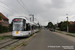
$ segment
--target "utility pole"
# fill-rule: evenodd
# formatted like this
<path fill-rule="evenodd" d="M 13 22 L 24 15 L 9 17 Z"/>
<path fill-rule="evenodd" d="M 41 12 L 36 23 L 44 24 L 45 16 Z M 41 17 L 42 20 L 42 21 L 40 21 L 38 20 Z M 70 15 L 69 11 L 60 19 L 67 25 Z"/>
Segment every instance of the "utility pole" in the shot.
<path fill-rule="evenodd" d="M 31 19 L 30 17 L 30 21 L 31 23 Z"/>
<path fill-rule="evenodd" d="M 34 15 L 32 15 L 33 17 L 33 23 L 34 21 Z"/>
<path fill-rule="evenodd" d="M 69 28 L 68 21 L 68 14 L 65 15 L 67 15 L 66 19 L 67 17 L 67 32 L 69 32 Z"/>
<path fill-rule="evenodd" d="M 33 19 L 32 19 L 34 23 L 34 16 L 35 15 L 31 14 L 28 16 L 32 16 Z"/>

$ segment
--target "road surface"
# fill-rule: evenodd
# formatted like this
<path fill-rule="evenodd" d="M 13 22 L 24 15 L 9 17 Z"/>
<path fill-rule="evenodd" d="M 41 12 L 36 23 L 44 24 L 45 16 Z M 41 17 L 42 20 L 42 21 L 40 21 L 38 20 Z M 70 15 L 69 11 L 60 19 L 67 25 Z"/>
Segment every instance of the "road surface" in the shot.
<path fill-rule="evenodd" d="M 23 50 L 75 50 L 75 42 L 73 42 L 65 38 L 58 35 L 47 30 L 43 30 L 39 33 L 38 33 L 36 37 L 34 37 L 32 41 L 27 44 L 24 48 L 21 49 Z"/>

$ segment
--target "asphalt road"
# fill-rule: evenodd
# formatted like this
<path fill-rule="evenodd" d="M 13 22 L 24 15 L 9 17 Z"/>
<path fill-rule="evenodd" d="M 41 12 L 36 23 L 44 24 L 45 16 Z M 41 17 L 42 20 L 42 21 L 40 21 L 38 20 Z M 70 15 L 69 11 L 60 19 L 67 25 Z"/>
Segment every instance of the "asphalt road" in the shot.
<path fill-rule="evenodd" d="M 26 45 L 22 50 L 75 50 L 75 42 L 73 42 L 65 38 L 58 35 L 47 30 L 42 30 L 41 32 L 37 34 L 37 36 L 33 38 L 33 40 Z"/>

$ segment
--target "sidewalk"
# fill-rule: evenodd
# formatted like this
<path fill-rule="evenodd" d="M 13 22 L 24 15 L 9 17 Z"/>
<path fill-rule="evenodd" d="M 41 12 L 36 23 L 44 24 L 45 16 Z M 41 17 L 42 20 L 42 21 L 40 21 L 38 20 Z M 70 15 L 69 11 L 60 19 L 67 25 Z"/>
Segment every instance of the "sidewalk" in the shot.
<path fill-rule="evenodd" d="M 6 32 L 8 33 L 4 33 L 0 34 L 0 36 L 7 35 L 12 35 L 12 32 Z"/>
<path fill-rule="evenodd" d="M 75 38 L 75 33 L 71 33 L 63 31 L 56 30 L 56 32 L 67 35 L 74 36 Z"/>

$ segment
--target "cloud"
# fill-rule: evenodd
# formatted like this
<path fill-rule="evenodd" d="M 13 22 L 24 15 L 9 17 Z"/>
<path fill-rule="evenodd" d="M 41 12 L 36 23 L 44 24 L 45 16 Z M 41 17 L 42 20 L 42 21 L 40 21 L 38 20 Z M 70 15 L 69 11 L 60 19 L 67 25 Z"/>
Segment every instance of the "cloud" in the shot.
<path fill-rule="evenodd" d="M 48 25 L 46 24 L 50 21 L 54 23 L 54 24 L 57 23 L 57 19 L 59 22 L 62 21 L 66 20 L 66 14 L 68 14 L 69 18 L 69 20 L 73 20 L 74 22 L 75 18 L 74 19 L 75 11 L 75 0 L 22 0 L 23 2 L 25 5 L 26 6 L 25 9 L 17 2 L 17 0 L 1 0 L 3 2 L 8 5 L 9 6 L 7 6 L 0 2 L 0 6 L 1 4 L 0 8 L 0 12 L 2 12 L 7 18 L 7 13 L 8 15 L 9 21 L 11 24 L 11 20 L 16 16 L 25 16 L 29 18 L 30 18 L 29 14 L 34 14 L 34 17 L 37 18 L 37 19 L 40 23 L 42 25 Z M 21 0 L 18 0 L 22 5 L 24 6 L 21 1 Z M 2 6 L 4 7 L 1 7 Z"/>

